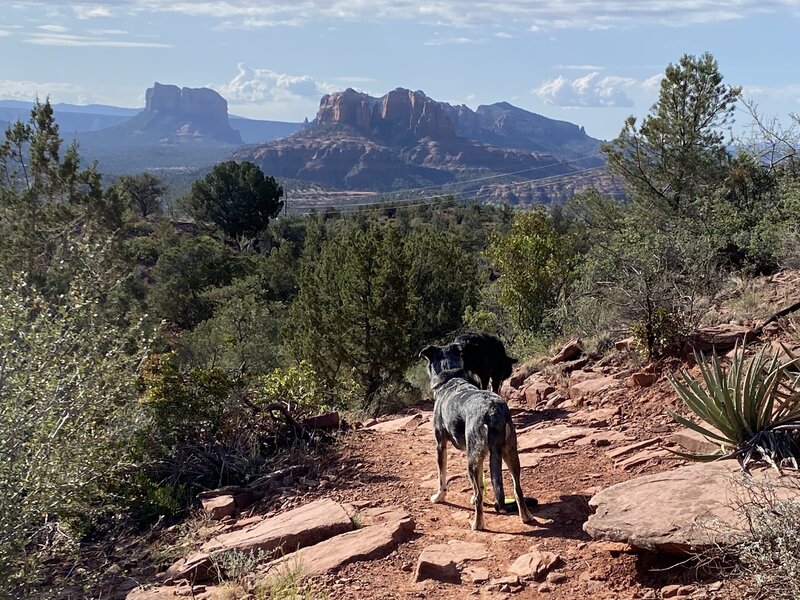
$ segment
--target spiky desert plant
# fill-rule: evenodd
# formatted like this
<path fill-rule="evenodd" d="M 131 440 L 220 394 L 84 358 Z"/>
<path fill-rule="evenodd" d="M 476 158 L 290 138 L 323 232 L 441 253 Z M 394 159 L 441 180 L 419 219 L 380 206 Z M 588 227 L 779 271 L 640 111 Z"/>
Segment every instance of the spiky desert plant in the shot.
<path fill-rule="evenodd" d="M 720 444 L 720 450 L 710 454 L 679 454 L 694 460 L 716 460 L 722 458 L 737 458 L 745 470 L 753 459 L 760 459 L 777 469 L 786 463 L 797 469 L 800 455 L 797 433 L 800 428 L 800 395 L 796 370 L 800 361 L 785 348 L 789 361 L 781 360 L 779 352 L 767 353 L 763 348 L 750 358 L 737 346 L 729 368 L 725 368 L 715 352 L 708 361 L 702 354 L 695 354 L 704 386 L 684 369 L 680 369 L 677 376 L 670 376 L 670 381 L 678 395 L 693 413 L 705 422 L 706 426 L 694 422 L 672 411 L 670 415 L 679 423 Z"/>

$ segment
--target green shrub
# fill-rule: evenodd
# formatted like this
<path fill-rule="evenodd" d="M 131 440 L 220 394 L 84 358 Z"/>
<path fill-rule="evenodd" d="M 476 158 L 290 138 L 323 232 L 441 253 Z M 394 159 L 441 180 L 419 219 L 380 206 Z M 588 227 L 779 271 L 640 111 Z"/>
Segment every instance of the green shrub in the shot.
<path fill-rule="evenodd" d="M 0 457 L 0 577 L 0 596 L 13 590 L 24 597 L 24 585 L 35 577 L 42 560 L 51 554 L 70 549 L 86 529 L 101 519 L 113 499 L 107 491 L 131 465 L 133 439 L 146 425 L 146 416 L 137 402 L 136 373 L 147 347 L 141 323 L 126 324 L 119 316 L 108 316 L 103 304 L 120 282 L 110 270 L 101 249 L 73 242 L 70 252 L 77 259 L 68 292 L 54 300 L 46 298 L 26 284 L 24 274 L 2 281 L 0 288 Z"/>
<path fill-rule="evenodd" d="M 633 346 L 638 352 L 650 360 L 656 360 L 670 354 L 674 354 L 680 352 L 687 338 L 687 328 L 683 320 L 680 316 L 661 307 L 657 307 L 647 315 L 644 320 L 635 322 L 631 326 L 631 331 L 634 339 Z"/>
<path fill-rule="evenodd" d="M 260 406 L 265 406 L 272 403 L 282 403 L 297 418 L 315 415 L 326 411 L 340 409 L 348 400 L 339 395 L 335 396 L 325 387 L 309 363 L 302 360 L 298 365 L 294 365 L 284 369 L 276 369 L 266 375 L 257 378 L 253 385 L 254 392 Z"/>

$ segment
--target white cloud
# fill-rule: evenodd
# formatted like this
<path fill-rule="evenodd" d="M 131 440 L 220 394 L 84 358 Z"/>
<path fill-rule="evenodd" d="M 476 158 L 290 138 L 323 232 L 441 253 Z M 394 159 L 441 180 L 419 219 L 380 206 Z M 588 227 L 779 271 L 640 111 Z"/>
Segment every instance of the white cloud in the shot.
<path fill-rule="evenodd" d="M 95 18 L 106 18 L 112 16 L 110 9 L 103 5 L 89 2 L 81 5 L 72 6 L 73 11 L 78 18 L 84 20 Z"/>
<path fill-rule="evenodd" d="M 86 102 L 88 97 L 86 90 L 73 84 L 58 82 L 37 82 L 25 80 L 0 80 L 0 98 L 14 100 L 31 101 L 38 96 L 41 100 L 50 95 L 58 101 L 71 102 Z"/>
<path fill-rule="evenodd" d="M 400 20 L 461 27 L 509 24 L 538 31 L 558 29 L 604 29 L 651 24 L 678 26 L 743 19 L 752 14 L 781 11 L 793 14 L 799 5 L 797 0 L 677 0 L 669 2 L 661 0 L 630 0 L 626 2 L 601 0 L 477 0 L 467 3 L 462 0 L 440 0 L 422 3 L 409 0 L 255 0 L 94 0 L 82 0 L 78 3 L 61 0 L 50 0 L 46 5 L 71 9 L 81 18 L 107 17 L 119 10 L 130 12 L 171 12 L 194 16 L 213 18 L 248 27 L 270 27 L 279 24 L 298 24 L 323 20 L 369 21 Z M 16 4 L 42 6 L 41 0 L 17 0 Z"/>
<path fill-rule="evenodd" d="M 457 37 L 437 37 L 423 43 L 426 46 L 434 46 L 457 45 L 472 44 L 481 43 L 482 40 L 461 36 Z"/>
<path fill-rule="evenodd" d="M 86 33 L 97 36 L 116 35 L 126 35 L 130 32 L 125 30 L 120 29 L 88 29 Z"/>
<path fill-rule="evenodd" d="M 513 39 L 515 36 L 506 32 L 500 31 L 493 34 L 495 38 L 504 39 Z"/>
<path fill-rule="evenodd" d="M 0 37 L 3 37 L 11 35 L 12 34 L 8 31 L 3 29 L 0 29 Z"/>
<path fill-rule="evenodd" d="M 61 25 L 51 24 L 46 25 L 41 25 L 36 28 L 40 29 L 40 30 L 52 33 L 64 33 L 68 31 L 67 27 Z"/>
<path fill-rule="evenodd" d="M 216 90 L 232 104 L 251 104 L 284 102 L 302 99 L 309 99 L 318 100 L 321 95 L 333 90 L 333 86 L 315 81 L 312 77 L 305 75 L 300 76 L 281 74 L 268 69 L 252 68 L 243 63 L 237 64 L 238 74 L 225 84 L 213 84 L 209 86 Z"/>
<path fill-rule="evenodd" d="M 634 103 L 630 95 L 652 95 L 661 80 L 660 74 L 644 80 L 638 80 L 633 78 L 608 75 L 601 77 L 599 73 L 595 71 L 571 80 L 561 75 L 544 83 L 532 91 L 548 104 L 563 107 L 631 107 Z"/>
<path fill-rule="evenodd" d="M 147 42 L 131 40 L 108 39 L 101 37 L 74 35 L 55 33 L 33 33 L 31 36 L 24 40 L 26 43 L 43 46 L 68 47 L 105 47 L 128 48 L 170 48 L 174 46 L 169 44 L 154 42 Z"/>
<path fill-rule="evenodd" d="M 568 70 L 595 71 L 600 71 L 605 70 L 605 67 L 597 65 L 588 64 L 584 64 L 566 65 L 559 64 L 552 67 L 556 69 Z"/>

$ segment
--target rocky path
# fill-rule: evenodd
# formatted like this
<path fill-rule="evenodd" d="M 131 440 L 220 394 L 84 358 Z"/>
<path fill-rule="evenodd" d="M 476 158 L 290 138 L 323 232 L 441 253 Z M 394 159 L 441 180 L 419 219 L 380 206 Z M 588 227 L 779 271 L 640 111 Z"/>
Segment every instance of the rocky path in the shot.
<path fill-rule="evenodd" d="M 678 562 L 616 541 L 595 541 L 584 530 L 592 511 L 590 499 L 610 486 L 643 475 L 676 471 L 684 464 L 668 451 L 675 439 L 701 444 L 704 440 L 686 441 L 664 410 L 676 402 L 667 382 L 646 369 L 632 372 L 619 364 L 580 365 L 581 357 L 567 357 L 540 373 L 518 372 L 504 388 L 517 427 L 524 492 L 539 499 L 535 525 L 523 525 L 516 516 L 499 515 L 487 506 L 485 531 L 470 531 L 470 493 L 464 455 L 450 446 L 448 458 L 448 502 L 434 505 L 429 499 L 437 484 L 431 405 L 425 405 L 343 434 L 336 451 L 302 495 L 283 494 L 284 501 L 270 513 L 235 519 L 229 515 L 198 544 L 195 552 L 167 572 L 175 584 L 131 592 L 129 600 L 192 595 L 198 598 L 214 598 L 214 587 L 205 584 L 192 590 L 180 577 L 196 578 L 211 553 L 237 548 L 245 550 L 270 549 L 282 541 L 303 549 L 285 559 L 260 566 L 256 578 L 267 578 L 294 556 L 329 598 L 600 598 L 735 598 L 735 590 L 712 580 L 700 581 L 694 569 L 664 569 Z M 659 513 L 656 499 L 654 513 L 637 516 L 646 524 Z"/>

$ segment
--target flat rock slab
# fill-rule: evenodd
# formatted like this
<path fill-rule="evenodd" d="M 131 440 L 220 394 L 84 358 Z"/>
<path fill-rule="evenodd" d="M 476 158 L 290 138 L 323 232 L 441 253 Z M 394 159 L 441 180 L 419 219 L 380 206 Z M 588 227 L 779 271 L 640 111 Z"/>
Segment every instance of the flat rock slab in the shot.
<path fill-rule="evenodd" d="M 424 423 L 423 415 L 419 414 L 415 414 L 410 416 L 393 419 L 386 421 L 380 422 L 364 428 L 365 430 L 374 431 L 385 433 L 390 432 L 398 432 L 406 430 L 412 430 Z"/>
<path fill-rule="evenodd" d="M 528 429 L 518 434 L 517 444 L 519 453 L 542 448 L 558 446 L 561 443 L 573 439 L 584 437 L 596 431 L 592 428 L 580 427 L 572 427 L 564 425 L 557 425 L 540 429 Z"/>
<path fill-rule="evenodd" d="M 341 534 L 311 546 L 303 548 L 268 564 L 267 569 L 267 579 L 278 578 L 287 570 L 300 569 L 302 577 L 312 577 L 335 570 L 349 563 L 383 558 L 393 551 L 397 546 L 413 534 L 415 523 L 409 514 L 401 509 L 390 509 L 380 513 L 379 518 L 389 518 L 388 522 L 370 525 L 360 529 Z"/>
<path fill-rule="evenodd" d="M 713 350 L 722 351 L 733 347 L 738 343 L 748 343 L 756 337 L 755 332 L 752 328 L 731 324 L 721 324 L 719 325 L 704 327 L 697 330 L 690 335 L 686 350 L 690 351 L 694 350 L 702 352 L 709 352 Z"/>
<path fill-rule="evenodd" d="M 741 514 L 735 510 L 736 503 L 746 497 L 746 489 L 736 482 L 744 478 L 737 461 L 729 460 L 710 463 L 695 464 L 666 472 L 637 478 L 612 486 L 598 493 L 590 500 L 589 505 L 595 512 L 582 527 L 593 539 L 626 543 L 636 547 L 675 553 L 684 553 L 706 548 L 713 544 L 724 544 L 734 542 L 743 526 Z M 759 469 L 752 471 L 755 481 L 777 482 L 778 476 L 774 470 Z M 794 497 L 800 500 L 800 490 L 781 487 L 777 491 L 785 497 Z"/>
<path fill-rule="evenodd" d="M 177 562 L 167 571 L 168 578 L 173 580 L 184 579 L 203 581 L 211 575 L 210 570 L 213 556 L 226 551 L 255 552 L 261 550 L 268 552 L 280 549 L 290 552 L 301 547 L 312 545 L 329 538 L 354 529 L 354 525 L 343 506 L 329 499 L 321 499 L 281 514 L 240 530 L 223 534 L 211 539 L 202 546 L 200 552 Z"/>
<path fill-rule="evenodd" d="M 641 441 L 635 442 L 625 446 L 612 450 L 607 453 L 608 457 L 614 460 L 618 460 L 623 456 L 654 445 L 661 442 L 660 438 L 656 437 Z"/>
<path fill-rule="evenodd" d="M 670 458 L 677 458 L 675 454 L 665 449 L 647 449 L 625 458 L 615 463 L 615 467 L 625 470 L 630 470 L 637 466 L 644 464 L 653 459 Z"/>
<path fill-rule="evenodd" d="M 598 427 L 604 427 L 609 425 L 612 420 L 620 414 L 620 409 L 617 405 L 613 407 L 603 408 L 592 410 L 583 410 L 574 413 L 569 416 L 570 421 L 583 423 Z"/>
<path fill-rule="evenodd" d="M 609 446 L 615 443 L 624 442 L 630 442 L 635 439 L 624 434 L 623 432 L 607 430 L 601 430 L 575 441 L 575 446 L 586 446 L 590 445 L 601 446 Z"/>
<path fill-rule="evenodd" d="M 680 446 L 688 452 L 699 454 L 708 454 L 718 452 L 721 447 L 719 443 L 688 427 L 679 429 L 672 434 L 671 439 L 674 443 Z M 709 429 L 710 426 L 703 425 Z"/>
<path fill-rule="evenodd" d="M 332 500 L 325 498 L 305 505 L 265 520 L 258 524 L 239 531 L 217 536 L 202 546 L 202 550 L 209 553 L 234 549 L 242 551 L 255 551 L 259 550 L 270 551 L 277 548 L 292 549 L 313 544 L 328 538 L 353 529 L 354 525 L 342 506 Z"/>
<path fill-rule="evenodd" d="M 565 449 L 547 453 L 526 452 L 518 454 L 521 468 L 535 468 L 544 460 L 550 458 L 554 458 L 559 456 L 575 454 L 577 451 L 570 449 Z"/>
<path fill-rule="evenodd" d="M 603 376 L 595 378 L 589 379 L 575 384 L 570 387 L 570 398 L 578 398 L 600 394 L 611 389 L 619 386 L 621 382 L 613 377 L 609 376 Z"/>
<path fill-rule="evenodd" d="M 488 550 L 484 544 L 451 540 L 445 544 L 437 544 L 426 547 L 420 555 L 415 572 L 415 581 L 419 582 L 427 579 L 455 583 L 461 583 L 460 570 L 462 564 L 468 561 L 478 561 L 488 558 Z"/>

